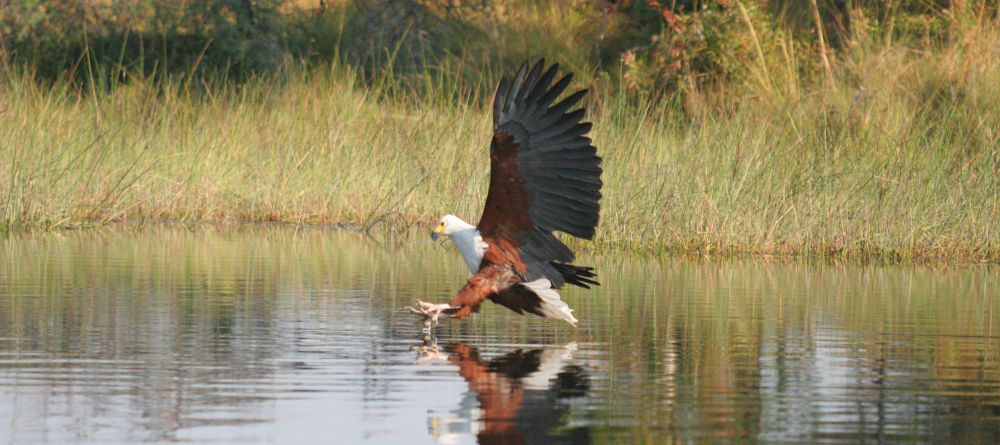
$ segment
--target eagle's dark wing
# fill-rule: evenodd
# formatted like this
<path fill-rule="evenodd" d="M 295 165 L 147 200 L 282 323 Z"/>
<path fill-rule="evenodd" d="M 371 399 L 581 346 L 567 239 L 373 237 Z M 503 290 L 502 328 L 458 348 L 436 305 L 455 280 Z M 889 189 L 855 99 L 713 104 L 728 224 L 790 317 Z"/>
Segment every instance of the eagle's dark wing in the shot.
<path fill-rule="evenodd" d="M 545 61 L 540 61 L 531 68 L 525 63 L 511 82 L 505 77 L 499 85 L 494 102 L 494 133 L 491 144 L 491 172 L 489 189 L 484 209 L 478 228 L 490 248 L 516 248 L 516 252 L 504 252 L 503 257 L 517 256 L 523 265 L 518 265 L 527 281 L 546 277 L 556 289 L 566 282 L 585 285 L 593 275 L 586 269 L 564 264 L 574 260 L 574 253 L 552 234 L 559 231 L 581 238 L 592 239 L 599 217 L 602 180 L 601 160 L 587 135 L 592 124 L 581 121 L 585 113 L 582 108 L 570 111 L 585 94 L 586 90 L 578 91 L 555 103 L 571 81 L 571 75 L 566 75 L 554 83 L 559 65 L 554 65 L 543 71 Z M 575 268 L 568 276 L 560 270 L 563 266 Z M 573 282 L 582 278 L 584 283 Z"/>

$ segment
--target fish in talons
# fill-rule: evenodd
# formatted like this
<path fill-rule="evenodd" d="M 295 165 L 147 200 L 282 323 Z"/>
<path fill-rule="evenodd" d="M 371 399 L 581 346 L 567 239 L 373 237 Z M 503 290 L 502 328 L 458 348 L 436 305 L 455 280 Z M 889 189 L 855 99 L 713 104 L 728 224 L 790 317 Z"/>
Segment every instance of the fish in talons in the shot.
<path fill-rule="evenodd" d="M 428 334 L 438 325 L 439 319 L 442 315 L 448 317 L 444 311 L 459 309 L 446 303 L 440 304 L 435 304 L 417 300 L 416 307 L 407 306 L 406 309 L 412 313 L 419 315 L 423 317 L 423 327 L 422 332 Z"/>

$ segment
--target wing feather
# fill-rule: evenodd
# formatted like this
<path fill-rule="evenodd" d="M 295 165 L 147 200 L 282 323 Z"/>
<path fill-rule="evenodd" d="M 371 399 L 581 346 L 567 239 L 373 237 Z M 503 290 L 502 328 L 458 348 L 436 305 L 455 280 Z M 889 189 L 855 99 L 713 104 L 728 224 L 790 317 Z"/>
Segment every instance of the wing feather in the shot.
<path fill-rule="evenodd" d="M 532 89 L 528 97 L 538 97 L 545 94 L 547 89 L 558 72 L 558 64 L 554 64 L 545 72 Z M 525 110 L 525 114 L 528 116 L 534 116 L 540 111 L 544 111 L 549 104 L 541 101 L 538 101 L 529 103 Z"/>
<path fill-rule="evenodd" d="M 494 126 L 498 125 L 498 121 L 503 114 L 503 110 L 506 106 L 507 97 L 509 96 L 510 87 L 510 83 L 506 77 L 503 77 L 498 86 L 495 97 L 493 113 Z"/>
<path fill-rule="evenodd" d="M 507 102 L 508 105 L 504 111 L 508 113 L 512 113 L 518 111 L 520 104 L 517 100 L 524 85 L 527 74 L 528 66 L 526 61 L 519 70 L 512 83 L 512 87 Z"/>
<path fill-rule="evenodd" d="M 564 92 L 572 80 L 574 74 L 570 73 L 562 78 L 538 100 L 539 107 L 548 107 L 560 95 Z"/>
<path fill-rule="evenodd" d="M 547 110 L 544 116 L 539 119 L 525 122 L 529 130 L 535 132 L 543 131 L 561 119 L 565 117 L 567 111 L 586 94 L 587 90 L 581 90 L 568 97 L 559 103 Z"/>

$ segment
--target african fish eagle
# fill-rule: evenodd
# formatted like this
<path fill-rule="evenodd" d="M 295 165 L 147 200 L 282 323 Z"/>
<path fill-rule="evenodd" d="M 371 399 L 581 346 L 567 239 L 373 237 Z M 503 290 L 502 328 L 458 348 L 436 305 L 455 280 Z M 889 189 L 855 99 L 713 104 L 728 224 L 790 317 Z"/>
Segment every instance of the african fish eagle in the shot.
<path fill-rule="evenodd" d="M 574 253 L 552 233 L 558 231 L 583 239 L 592 239 L 599 219 L 602 179 L 601 159 L 587 135 L 593 124 L 582 121 L 584 108 L 569 111 L 586 94 L 586 90 L 578 91 L 553 104 L 569 85 L 572 75 L 566 75 L 554 83 L 558 70 L 557 63 L 547 68 L 542 60 L 531 67 L 524 63 L 511 82 L 506 76 L 499 83 L 493 103 L 493 135 L 490 147 L 490 182 L 484 209 L 477 227 L 451 215 L 444 216 L 432 232 L 432 239 L 446 234 L 454 241 L 472 274 L 463 288 L 446 304 L 433 304 L 419 301 L 411 311 L 424 316 L 425 330 L 429 330 L 441 315 L 462 318 L 478 310 L 483 300 L 488 299 L 521 314 L 528 312 L 544 317 L 564 320 L 574 325 L 577 321 L 557 290 L 567 283 L 586 288 L 597 283 L 592 268 L 573 265 Z"/>

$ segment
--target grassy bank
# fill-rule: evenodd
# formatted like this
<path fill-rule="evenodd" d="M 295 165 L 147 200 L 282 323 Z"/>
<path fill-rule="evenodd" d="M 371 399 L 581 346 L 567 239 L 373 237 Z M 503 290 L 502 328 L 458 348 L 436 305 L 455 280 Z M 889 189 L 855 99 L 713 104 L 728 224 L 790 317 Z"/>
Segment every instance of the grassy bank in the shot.
<path fill-rule="evenodd" d="M 0 195 L 4 230 L 27 226 L 48 229 L 84 224 L 161 221 L 281 221 L 315 224 L 348 222 L 378 230 L 404 230 L 450 211 L 475 221 L 485 194 L 488 166 L 489 115 L 477 101 L 437 97 L 385 96 L 362 86 L 351 70 L 333 69 L 308 72 L 292 71 L 281 85 L 264 79 L 235 88 L 218 87 L 213 94 L 193 94 L 182 88 L 135 82 L 101 93 L 79 95 L 64 87 L 44 88 L 23 77 L 8 77 L 0 89 L 5 101 L 0 119 Z M 864 97 L 856 91 L 832 91 L 774 104 L 749 99 L 730 113 L 692 118 L 681 116 L 666 104 L 631 100 L 616 94 L 597 94 L 591 103 L 594 138 L 605 160 L 605 200 L 596 247 L 713 252 L 801 253 L 994 260 L 1000 258 L 998 189 L 1000 94 L 922 109 L 908 87 L 887 82 Z M 993 66 L 982 84 L 1000 85 L 1000 72 Z"/>
<path fill-rule="evenodd" d="M 818 85 L 802 77 L 804 56 L 789 52 L 775 59 L 748 59 L 752 79 L 738 88 L 688 89 L 670 96 L 628 91 L 614 74 L 582 75 L 576 85 L 596 90 L 588 103 L 595 142 L 605 160 L 605 199 L 595 248 L 709 253 L 806 254 L 907 259 L 934 257 L 981 261 L 1000 261 L 1000 35 L 995 24 L 980 24 L 946 45 L 917 49 L 880 41 L 861 42 L 835 59 L 829 77 L 820 76 Z M 240 82 L 206 80 L 199 87 L 177 79 L 135 77 L 124 83 L 78 82 L 40 82 L 32 75 L 8 66 L 0 75 L 0 220 L 4 233 L 26 228 L 47 229 L 96 224 L 171 221 L 279 221 L 308 224 L 345 224 L 377 231 L 403 231 L 430 223 L 446 211 L 476 221 L 484 198 L 488 172 L 489 117 L 482 92 L 497 80 L 489 70 L 476 79 L 474 66 L 449 66 L 419 74 L 370 76 L 341 59 L 320 67 L 299 68 L 294 65 Z"/>

